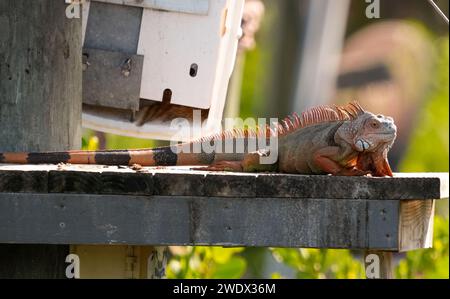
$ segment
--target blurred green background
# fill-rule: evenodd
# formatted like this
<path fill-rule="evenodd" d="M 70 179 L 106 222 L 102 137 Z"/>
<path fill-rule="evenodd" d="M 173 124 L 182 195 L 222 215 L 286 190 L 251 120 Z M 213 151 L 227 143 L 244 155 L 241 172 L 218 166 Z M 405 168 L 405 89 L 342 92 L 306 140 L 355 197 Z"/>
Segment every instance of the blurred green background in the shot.
<path fill-rule="evenodd" d="M 364 1 L 352 1 L 347 23 L 347 37 L 366 26 L 392 18 L 401 19 L 419 29 L 432 52 L 424 54 L 431 67 L 416 71 L 427 80 L 419 101 L 410 104 L 417 106 L 412 123 L 408 125 L 409 135 L 402 147 L 401 153 L 394 161 L 396 171 L 411 172 L 448 172 L 449 157 L 449 48 L 448 27 L 439 23 L 444 21 L 436 17 L 435 13 L 429 6 L 413 1 L 399 1 L 395 4 L 382 1 L 381 20 L 368 20 L 357 13 L 365 8 Z M 361 253 L 347 250 L 274 248 L 238 248 L 200 247 L 170 247 L 171 256 L 167 270 L 168 278 L 360 278 L 365 278 Z M 256 46 L 242 55 L 238 62 L 243 79 L 238 92 L 239 102 L 238 113 L 242 118 L 255 117 L 278 116 L 286 110 L 283 105 L 277 105 L 286 89 L 277 92 L 277 81 L 272 75 L 286 70 L 278 60 L 280 49 L 273 43 L 273 39 L 280 40 L 277 24 L 283 14 L 282 10 L 289 10 L 289 5 L 278 5 L 268 0 L 264 2 L 266 8 L 260 31 L 256 34 Z M 449 233 L 448 200 L 438 202 L 434 224 L 434 240 L 432 249 L 417 250 L 402 254 L 395 254 L 395 278 L 449 278 Z M 162 143 L 157 141 L 118 136 L 84 130 L 83 147 L 93 149 L 100 147 L 112 149 L 151 147 Z M 437 2 L 448 10 L 448 2 Z M 279 111 L 273 109 L 277 106 L 281 106 Z M 413 69 L 417 66 L 405 66 Z"/>

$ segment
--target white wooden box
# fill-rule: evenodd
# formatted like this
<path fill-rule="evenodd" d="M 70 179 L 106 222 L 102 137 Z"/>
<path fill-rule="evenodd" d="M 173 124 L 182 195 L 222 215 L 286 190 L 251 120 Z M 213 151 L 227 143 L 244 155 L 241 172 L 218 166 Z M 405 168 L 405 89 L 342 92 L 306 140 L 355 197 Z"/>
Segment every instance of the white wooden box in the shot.
<path fill-rule="evenodd" d="M 83 126 L 101 131 L 124 135 L 146 138 L 169 140 L 176 132 L 170 125 L 172 119 L 178 116 L 176 111 L 183 109 L 182 118 L 187 111 L 202 109 L 207 116 L 203 121 L 202 135 L 214 133 L 219 130 L 224 107 L 228 82 L 233 69 L 238 40 L 241 34 L 240 27 L 244 0 L 94 0 L 83 3 L 83 40 L 84 44 L 83 101 Z M 146 106 L 154 106 L 163 101 L 164 93 L 166 101 L 161 109 L 177 106 L 168 117 L 149 119 L 143 125 L 140 119 Z M 189 139 L 193 136 L 186 136 L 181 139 Z M 194 126 L 201 126 L 197 122 Z"/>

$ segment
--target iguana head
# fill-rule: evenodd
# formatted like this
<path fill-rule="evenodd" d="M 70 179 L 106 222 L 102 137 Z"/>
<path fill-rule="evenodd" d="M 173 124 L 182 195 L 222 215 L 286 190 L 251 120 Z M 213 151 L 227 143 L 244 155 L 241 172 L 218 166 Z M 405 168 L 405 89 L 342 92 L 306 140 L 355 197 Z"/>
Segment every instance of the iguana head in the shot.
<path fill-rule="evenodd" d="M 379 148 L 391 147 L 396 137 L 396 133 L 397 129 L 392 118 L 380 114 L 376 115 L 369 112 L 365 112 L 352 121 L 352 131 L 355 133 L 353 137 L 353 146 L 356 151 L 361 152 L 375 152 L 381 149 Z"/>
<path fill-rule="evenodd" d="M 392 118 L 381 115 L 380 114 L 376 115 L 366 111 L 351 122 L 351 130 L 354 134 L 352 140 L 352 145 L 355 150 L 359 152 L 357 160 L 357 168 L 362 170 L 371 171 L 374 176 L 394 176 L 388 162 L 387 155 L 388 152 L 394 142 L 396 137 L 397 129 Z"/>

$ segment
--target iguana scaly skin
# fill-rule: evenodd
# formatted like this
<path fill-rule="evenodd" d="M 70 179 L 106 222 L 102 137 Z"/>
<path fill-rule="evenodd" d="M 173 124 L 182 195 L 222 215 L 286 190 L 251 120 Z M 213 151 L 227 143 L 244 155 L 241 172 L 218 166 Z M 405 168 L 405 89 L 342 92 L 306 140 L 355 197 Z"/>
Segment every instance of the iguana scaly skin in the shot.
<path fill-rule="evenodd" d="M 311 174 L 354 175 L 393 176 L 387 158 L 387 154 L 396 137 L 396 127 L 392 118 L 367 112 L 355 101 L 343 107 L 320 106 L 304 112 L 300 117 L 296 114 L 287 118 L 273 130 L 269 127 L 255 130 L 238 130 L 228 131 L 193 142 L 176 146 L 190 148 L 191 152 L 175 152 L 170 146 L 151 149 L 95 151 L 42 152 L 34 153 L 0 153 L 0 163 L 45 164 L 68 163 L 79 164 L 129 165 L 138 164 L 143 166 L 206 165 L 202 170 L 259 171 L 272 171 L 286 173 Z M 278 145 L 277 162 L 270 164 L 260 164 L 260 157 L 269 154 L 263 148 L 249 153 L 246 145 L 244 153 L 234 153 L 206 152 L 202 150 L 198 153 L 192 152 L 193 147 L 198 143 L 224 141 L 232 139 L 250 140 L 250 138 L 263 138 L 267 139 L 272 136 L 278 136 Z"/>

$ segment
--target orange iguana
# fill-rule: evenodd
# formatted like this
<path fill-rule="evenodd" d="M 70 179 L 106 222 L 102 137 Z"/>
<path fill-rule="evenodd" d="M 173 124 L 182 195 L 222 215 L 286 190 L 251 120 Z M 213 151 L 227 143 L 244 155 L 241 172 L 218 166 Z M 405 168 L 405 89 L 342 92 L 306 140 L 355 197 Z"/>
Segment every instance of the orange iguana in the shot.
<path fill-rule="evenodd" d="M 138 164 L 143 166 L 204 165 L 203 170 L 258 171 L 273 171 L 285 173 L 312 174 L 355 175 L 393 176 L 387 158 L 387 154 L 396 137 L 396 127 L 392 118 L 366 112 L 356 101 L 342 107 L 319 106 L 303 112 L 301 116 L 295 114 L 287 118 L 273 130 L 269 127 L 252 130 L 236 130 L 228 131 L 193 142 L 172 146 L 151 149 L 50 152 L 24 153 L 0 153 L 0 163 L 42 164 L 70 163 L 79 164 L 129 165 Z M 276 161 L 270 164 L 260 163 L 261 157 L 269 155 L 269 150 L 259 147 L 250 152 L 249 139 L 256 138 L 268 140 L 272 137 L 276 137 L 278 143 Z M 219 150 L 193 152 L 192 150 L 196 145 L 217 143 L 244 140 L 244 152 L 229 153 Z"/>

